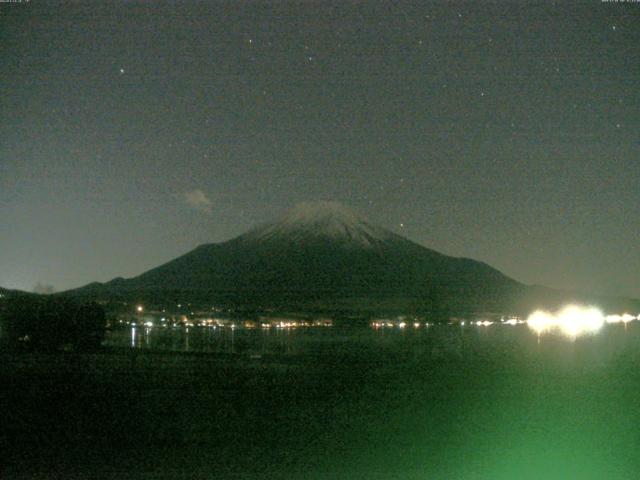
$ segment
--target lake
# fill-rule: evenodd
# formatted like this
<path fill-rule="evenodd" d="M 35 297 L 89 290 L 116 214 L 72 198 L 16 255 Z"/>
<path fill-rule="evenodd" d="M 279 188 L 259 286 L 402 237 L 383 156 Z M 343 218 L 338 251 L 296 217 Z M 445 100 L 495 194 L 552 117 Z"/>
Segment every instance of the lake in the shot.
<path fill-rule="evenodd" d="M 534 358 L 541 355 L 547 361 L 556 361 L 580 349 L 591 356 L 591 361 L 604 362 L 623 352 L 640 348 L 640 324 L 635 321 L 624 324 L 606 325 L 597 333 L 578 336 L 573 339 L 553 332 L 538 334 L 525 324 L 513 325 L 494 323 L 490 325 L 430 325 L 406 323 L 401 328 L 396 325 L 385 327 L 361 327 L 236 328 L 224 327 L 153 327 L 141 326 L 116 329 L 107 333 L 104 344 L 110 347 L 152 351 L 167 351 L 239 355 L 254 358 L 265 356 L 297 357 L 302 356 L 368 356 L 372 358 L 387 355 L 416 360 L 444 358 L 470 360 L 486 351 L 525 354 Z"/>
<path fill-rule="evenodd" d="M 604 325 L 598 333 L 572 338 L 553 333 L 537 334 L 525 325 L 387 327 L 263 329 L 137 327 L 110 332 L 106 341 L 110 352 L 96 355 L 4 355 L 0 364 L 0 380 L 5 387 L 0 397 L 6 428 L 0 437 L 6 478 L 155 478 L 412 479 L 633 479 L 640 470 L 640 428 L 640 325 L 635 322 Z"/>

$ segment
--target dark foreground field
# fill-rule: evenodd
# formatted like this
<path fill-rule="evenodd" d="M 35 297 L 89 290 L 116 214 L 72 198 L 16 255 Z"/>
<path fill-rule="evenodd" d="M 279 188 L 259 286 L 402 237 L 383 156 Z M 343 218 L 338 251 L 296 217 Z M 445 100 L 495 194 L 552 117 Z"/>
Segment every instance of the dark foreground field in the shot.
<path fill-rule="evenodd" d="M 406 351 L 374 356 L 247 358 L 193 354 L 110 352 L 91 355 L 0 354 L 0 479 L 212 479 L 223 478 L 352 479 L 633 479 L 640 470 L 640 354 L 627 350 L 605 357 L 594 354 L 595 344 L 584 341 L 525 352 L 516 345 L 501 344 L 500 348 L 477 348 L 472 352 Z"/>

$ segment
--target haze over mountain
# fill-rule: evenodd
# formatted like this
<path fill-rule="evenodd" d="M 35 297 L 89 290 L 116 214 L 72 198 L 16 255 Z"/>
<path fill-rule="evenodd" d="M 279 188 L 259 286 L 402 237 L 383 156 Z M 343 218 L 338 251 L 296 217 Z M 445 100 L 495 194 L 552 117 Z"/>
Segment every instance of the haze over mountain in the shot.
<path fill-rule="evenodd" d="M 141 301 L 160 304 L 187 303 L 209 305 L 220 304 L 251 308 L 278 309 L 415 312 L 444 317 L 474 313 L 526 313 L 537 306 L 553 307 L 569 299 L 601 304 L 639 306 L 633 301 L 599 298 L 525 286 L 486 264 L 471 259 L 446 256 L 372 224 L 348 208 L 333 202 L 301 203 L 278 221 L 257 228 L 223 243 L 202 245 L 182 256 L 131 279 L 118 278 L 104 284 L 94 283 L 65 294 L 114 301 Z"/>

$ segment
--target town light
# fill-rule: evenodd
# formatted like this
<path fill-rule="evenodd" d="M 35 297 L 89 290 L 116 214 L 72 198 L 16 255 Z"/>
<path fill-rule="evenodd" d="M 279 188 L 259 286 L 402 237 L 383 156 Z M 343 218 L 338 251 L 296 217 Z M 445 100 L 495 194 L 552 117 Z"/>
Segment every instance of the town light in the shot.
<path fill-rule="evenodd" d="M 570 338 L 574 338 L 580 335 L 597 333 L 605 322 L 605 318 L 601 311 L 593 307 L 587 307 L 576 305 L 568 305 L 559 311 L 554 313 L 537 310 L 527 318 L 527 325 L 539 335 L 552 330 L 557 330 Z"/>

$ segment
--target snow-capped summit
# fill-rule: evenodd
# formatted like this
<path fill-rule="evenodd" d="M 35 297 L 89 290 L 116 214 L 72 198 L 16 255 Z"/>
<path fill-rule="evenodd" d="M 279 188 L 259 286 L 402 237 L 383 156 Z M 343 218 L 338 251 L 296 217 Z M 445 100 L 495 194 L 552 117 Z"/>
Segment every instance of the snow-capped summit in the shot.
<path fill-rule="evenodd" d="M 247 235 L 247 239 L 262 241 L 280 240 L 299 241 L 325 239 L 366 247 L 370 247 L 379 242 L 389 241 L 394 235 L 390 232 L 370 224 L 361 216 L 350 209 L 336 202 L 321 201 L 319 202 L 306 202 L 297 205 L 278 221 L 254 230 Z"/>

